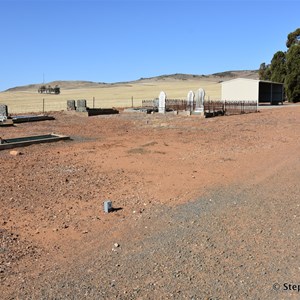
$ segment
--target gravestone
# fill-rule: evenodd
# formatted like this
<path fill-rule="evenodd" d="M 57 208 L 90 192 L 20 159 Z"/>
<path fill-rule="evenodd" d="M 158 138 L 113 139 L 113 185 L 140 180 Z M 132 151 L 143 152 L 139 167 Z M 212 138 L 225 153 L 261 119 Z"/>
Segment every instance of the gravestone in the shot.
<path fill-rule="evenodd" d="M 8 109 L 7 105 L 3 104 L 0 104 L 0 117 L 5 118 L 9 117 L 8 116 Z"/>
<path fill-rule="evenodd" d="M 196 91 L 195 100 L 195 111 L 193 112 L 200 114 L 204 113 L 204 103 L 205 93 L 204 89 L 200 88 Z"/>
<path fill-rule="evenodd" d="M 69 111 L 76 110 L 75 100 L 67 100 L 67 110 Z"/>
<path fill-rule="evenodd" d="M 165 113 L 166 109 L 166 96 L 165 92 L 161 91 L 159 95 L 159 103 L 158 112 L 161 113 Z"/>
<path fill-rule="evenodd" d="M 187 95 L 187 109 L 191 111 L 193 110 L 194 102 L 194 98 L 195 96 L 193 91 L 189 91 Z"/>
<path fill-rule="evenodd" d="M 77 104 L 76 111 L 81 112 L 87 112 L 87 108 L 86 104 L 87 106 L 86 102 L 88 102 L 84 99 L 80 100 L 77 100 Z"/>

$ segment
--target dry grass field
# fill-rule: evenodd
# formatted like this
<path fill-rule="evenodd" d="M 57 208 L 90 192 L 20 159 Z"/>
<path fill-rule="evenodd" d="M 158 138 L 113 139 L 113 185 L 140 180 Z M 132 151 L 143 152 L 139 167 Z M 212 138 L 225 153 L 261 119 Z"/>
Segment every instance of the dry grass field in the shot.
<path fill-rule="evenodd" d="M 206 98 L 211 100 L 220 99 L 221 95 L 221 88 L 220 81 L 225 80 L 232 79 L 232 77 L 248 77 L 256 74 L 252 71 L 230 74 L 230 76 L 203 76 L 183 75 L 163 76 L 123 83 L 108 84 L 78 81 L 70 81 L 52 82 L 51 85 L 59 84 L 62 93 L 58 95 L 50 94 L 40 94 L 37 92 L 39 85 L 33 85 L 15 88 L 0 93 L 0 103 L 8 105 L 10 114 L 21 113 L 58 111 L 66 109 L 66 100 L 86 99 L 89 107 L 103 108 L 116 107 L 130 107 L 132 104 L 132 97 L 134 106 L 140 106 L 143 100 L 148 100 L 157 98 L 161 90 L 165 91 L 169 99 L 186 99 L 187 93 L 191 90 L 195 91 L 200 88 L 204 88 L 206 92 Z M 95 101 L 93 104 L 93 97 Z"/>

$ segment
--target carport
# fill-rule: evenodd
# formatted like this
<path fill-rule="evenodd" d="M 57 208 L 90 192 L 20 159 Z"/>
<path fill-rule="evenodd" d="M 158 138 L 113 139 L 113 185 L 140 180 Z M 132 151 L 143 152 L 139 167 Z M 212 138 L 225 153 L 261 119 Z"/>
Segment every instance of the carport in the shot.
<path fill-rule="evenodd" d="M 241 78 L 237 78 L 231 80 L 225 81 L 221 83 L 222 96 L 221 97 L 222 100 L 245 101 L 256 101 L 259 103 L 265 103 L 276 104 L 284 102 L 284 88 L 282 83 L 277 83 L 269 81 Z"/>
<path fill-rule="evenodd" d="M 284 99 L 284 93 L 283 84 L 266 81 L 259 81 L 259 103 L 270 102 L 271 104 L 275 104 L 282 103 Z"/>

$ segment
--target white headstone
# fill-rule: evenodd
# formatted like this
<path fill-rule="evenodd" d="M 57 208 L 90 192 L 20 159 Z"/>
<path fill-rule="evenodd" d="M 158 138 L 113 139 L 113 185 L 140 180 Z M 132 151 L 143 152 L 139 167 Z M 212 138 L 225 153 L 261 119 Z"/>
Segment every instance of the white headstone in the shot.
<path fill-rule="evenodd" d="M 194 100 L 194 96 L 195 96 L 193 91 L 189 91 L 187 95 L 187 105 L 188 107 L 192 112 L 193 108 Z"/>
<path fill-rule="evenodd" d="M 196 91 L 195 101 L 196 103 L 195 112 L 198 113 L 203 113 L 204 111 L 204 103 L 205 93 L 204 89 L 200 88 Z"/>
<path fill-rule="evenodd" d="M 161 113 L 165 113 L 166 107 L 166 96 L 165 92 L 161 91 L 159 95 L 159 103 L 158 112 Z"/>

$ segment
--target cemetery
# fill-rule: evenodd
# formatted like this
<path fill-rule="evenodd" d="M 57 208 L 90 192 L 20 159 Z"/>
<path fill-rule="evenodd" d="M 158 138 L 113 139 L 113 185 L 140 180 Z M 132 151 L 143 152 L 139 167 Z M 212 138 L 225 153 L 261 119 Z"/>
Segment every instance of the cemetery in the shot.
<path fill-rule="evenodd" d="M 211 117 L 232 114 L 239 114 L 258 111 L 258 101 L 230 101 L 226 100 L 222 101 L 205 101 L 205 92 L 203 88 L 200 88 L 194 92 L 191 90 L 187 93 L 187 97 L 183 100 L 177 99 L 168 99 L 166 93 L 163 91 L 160 92 L 158 98 L 153 100 L 143 100 L 141 107 L 124 108 L 123 112 L 140 112 L 148 114 L 158 113 L 159 114 L 164 114 L 171 113 L 175 115 L 184 115 L 186 116 L 193 115 L 201 117 Z M 119 114 L 119 110 L 115 108 L 88 108 L 86 99 L 80 99 L 78 100 L 67 100 L 67 106 L 66 111 L 69 113 L 73 113 L 88 116 L 110 115 Z M 16 123 L 33 122 L 51 120 L 55 120 L 54 116 L 49 116 L 44 114 L 36 115 L 32 114 L 26 115 L 9 115 L 7 105 L 1 103 L 0 108 L 0 127 L 11 126 Z M 49 134 L 51 135 L 33 136 L 24 137 L 13 139 L 5 139 L 5 142 L 1 141 L 0 150 L 17 147 L 27 146 L 36 143 L 40 143 L 51 142 L 65 139 L 69 139 L 69 137 Z"/>
<path fill-rule="evenodd" d="M 236 2 L 180 1 L 145 1 L 78 3 L 45 3 L 45 7 L 25 2 L 19 5 L 5 3 L 2 10 L 4 63 L 1 86 L 6 87 L 38 79 L 43 71 L 43 85 L 35 83 L 9 88 L 0 92 L 0 268 L 1 300 L 23 299 L 126 300 L 150 299 L 183 300 L 210 299 L 299 299 L 300 291 L 300 184 L 300 138 L 300 28 L 288 35 L 286 43 L 287 50 L 275 52 L 270 64 L 263 62 L 258 70 L 240 70 L 201 75 L 180 73 L 109 83 L 102 81 L 141 76 L 172 70 L 206 72 L 217 68 L 253 66 L 272 49 L 272 44 L 297 17 L 297 4 L 247 1 L 241 5 Z M 61 80 L 45 83 L 44 70 L 50 79 L 87 77 L 98 81 Z M 54 32 L 55 41 L 48 38 Z"/>
<path fill-rule="evenodd" d="M 193 115 L 198 115 L 204 117 L 225 116 L 223 115 L 242 114 L 247 113 L 258 112 L 258 100 L 240 100 L 236 99 L 230 100 L 226 99 L 222 100 L 205 100 L 205 93 L 204 89 L 200 88 L 194 93 L 193 91 L 189 91 L 185 100 L 179 99 L 168 99 L 166 93 L 163 91 L 160 93 L 158 98 L 154 100 L 142 100 L 142 108 L 129 109 L 126 111 L 130 112 L 134 112 L 155 113 L 153 112 L 164 113 L 173 112 L 174 114 Z"/>
<path fill-rule="evenodd" d="M 21 299 L 62 298 L 75 292 L 80 299 L 131 299 L 153 297 L 174 298 L 171 293 L 181 296 L 179 290 L 192 297 L 203 293 L 203 286 L 198 286 L 205 276 L 208 292 L 214 289 L 216 277 L 234 292 L 232 298 L 246 297 L 251 293 L 239 282 L 248 280 L 249 260 L 254 267 L 253 274 L 267 273 L 263 283 L 255 276 L 251 277 L 251 286 L 263 291 L 270 282 L 269 274 L 281 258 L 289 242 L 287 257 L 281 264 L 282 270 L 290 270 L 298 246 L 294 239 L 299 190 L 297 165 L 299 160 L 299 106 L 282 105 L 274 109 L 264 109 L 257 113 L 244 113 L 236 101 L 232 108 L 229 102 L 211 103 L 201 89 L 187 90 L 185 99 L 169 99 L 167 89 L 145 102 L 144 113 L 126 113 L 118 109 L 119 113 L 87 117 L 85 101 L 68 102 L 75 109 L 52 112 L 53 120 L 21 123 L 6 128 L 0 126 L 1 194 L 1 267 L 0 278 L 4 288 L 3 299 Z M 3 120 L 9 117 L 9 107 L 1 106 Z M 209 113 L 216 114 L 226 112 L 224 117 L 208 118 Z M 275 238 L 279 251 L 273 251 Z M 226 298 L 227 294 L 220 292 L 219 297 Z M 153 109 L 153 113 L 146 113 L 148 108 Z M 255 298 L 259 298 L 259 294 L 251 294 Z"/>
<path fill-rule="evenodd" d="M 51 134 L 42 135 L 38 135 L 12 138 L 5 138 L 5 139 L 0 136 L 0 150 L 10 149 L 12 148 L 30 146 L 28 145 L 36 144 L 54 142 L 62 140 L 70 139 L 69 137 L 55 134 L 51 133 Z M 6 105 L 0 104 L 0 126 L 3 127 L 12 126 L 16 123 L 34 122 L 41 121 L 51 120 L 55 120 L 54 116 L 42 115 L 9 115 L 8 111 L 8 107 Z"/>
<path fill-rule="evenodd" d="M 161 91 L 158 96 L 159 97 L 152 100 L 142 100 L 141 106 L 127 108 L 129 107 L 122 108 L 122 111 L 127 112 L 140 112 L 148 114 L 159 113 L 159 114 L 172 113 L 176 115 L 197 115 L 203 117 L 208 117 L 233 114 L 239 114 L 259 111 L 258 110 L 258 104 L 261 99 L 269 99 L 270 94 L 266 94 L 265 85 L 260 85 L 260 90 L 265 92 L 260 92 L 260 95 L 264 95 L 264 98 L 256 99 L 253 93 L 249 100 L 242 100 L 244 95 L 240 94 L 234 95 L 229 93 L 227 88 L 230 84 L 227 81 L 222 83 L 222 100 L 205 100 L 205 91 L 202 87 L 194 91 L 188 91 L 186 99 L 169 99 L 165 91 Z M 92 116 L 103 115 L 118 114 L 119 110 L 115 108 L 94 108 L 87 107 L 87 100 L 83 99 L 79 99 L 77 100 L 67 100 L 67 104 L 66 111 L 70 113 L 80 113 L 81 115 Z M 1 103 L 0 108 L 0 125 L 5 126 L 11 125 L 11 123 L 18 123 L 39 121 L 48 120 L 53 120 L 54 118 L 45 114 L 9 115 L 7 105 Z M 281 89 L 275 84 L 271 84 L 272 92 L 271 96 L 273 100 L 271 102 L 277 101 L 280 93 L 282 94 Z M 232 98 L 227 98 L 229 94 Z"/>

